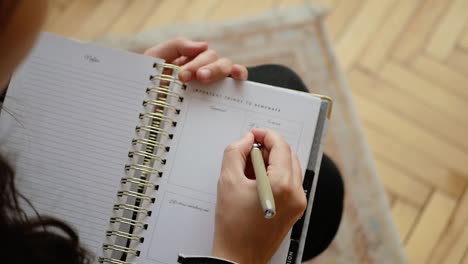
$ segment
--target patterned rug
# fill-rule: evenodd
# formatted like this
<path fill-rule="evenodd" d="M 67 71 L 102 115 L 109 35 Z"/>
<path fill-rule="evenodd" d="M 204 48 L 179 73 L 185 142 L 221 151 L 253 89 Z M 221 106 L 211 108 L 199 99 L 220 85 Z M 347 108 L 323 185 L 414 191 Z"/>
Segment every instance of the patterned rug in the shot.
<path fill-rule="evenodd" d="M 224 56 L 231 58 L 234 62 L 249 65 L 272 63 L 287 65 L 296 71 L 304 80 L 311 92 L 328 95 L 334 99 L 334 106 L 326 143 L 326 151 L 338 165 L 344 177 L 346 190 L 345 211 L 339 231 L 332 245 L 321 255 L 308 263 L 406 263 L 404 253 L 395 228 L 392 222 L 388 205 L 383 188 L 379 180 L 359 121 L 343 74 L 337 65 L 336 58 L 323 24 L 323 17 L 326 12 L 319 7 L 309 5 L 285 10 L 275 10 L 252 18 L 213 24 L 180 25 L 155 29 L 129 36 L 110 36 L 97 41 L 105 44 L 134 51 L 141 51 L 155 44 L 176 36 L 184 36 L 199 40 L 207 40 L 210 46 Z"/>

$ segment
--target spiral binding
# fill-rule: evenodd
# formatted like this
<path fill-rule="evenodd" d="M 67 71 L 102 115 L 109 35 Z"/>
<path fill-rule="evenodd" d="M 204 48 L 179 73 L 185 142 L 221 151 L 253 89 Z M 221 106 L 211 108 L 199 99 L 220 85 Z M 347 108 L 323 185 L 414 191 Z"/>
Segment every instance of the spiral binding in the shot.
<path fill-rule="evenodd" d="M 98 258 L 98 263 L 123 264 L 132 264 L 127 261 L 127 256 L 139 257 L 140 251 L 134 247 L 144 242 L 144 238 L 136 233 L 149 227 L 144 218 L 151 217 L 152 212 L 144 208 L 148 203 L 156 203 L 154 193 L 160 187 L 157 183 L 158 179 L 163 176 L 163 168 L 166 164 L 165 153 L 170 152 L 170 147 L 162 143 L 163 139 L 167 141 L 172 140 L 174 135 L 167 129 L 177 127 L 176 119 L 181 110 L 173 102 L 180 104 L 184 101 L 184 97 L 176 90 L 185 90 L 186 86 L 177 79 L 179 67 L 175 65 L 155 63 L 153 66 L 158 74 L 149 76 L 154 86 L 146 89 L 148 98 L 142 102 L 145 112 L 139 114 L 140 125 L 136 126 L 135 130 L 137 137 L 131 141 L 132 149 L 128 154 L 130 163 L 124 165 L 125 176 L 121 178 L 122 189 L 117 192 L 118 200 L 127 199 L 122 203 L 117 203 L 113 206 L 114 214 L 110 219 L 111 228 L 106 231 L 106 236 L 114 239 L 114 243 L 103 243 L 104 256 Z M 116 244 L 117 238 L 127 242 Z M 121 228 L 123 224 L 127 228 Z"/>
<path fill-rule="evenodd" d="M 140 132 L 143 131 L 153 133 L 160 135 L 163 135 L 170 139 L 174 138 L 173 137 L 173 134 L 171 134 L 160 128 L 153 125 L 147 125 L 143 126 L 137 126 L 136 128 L 136 132 Z"/>
<path fill-rule="evenodd" d="M 112 258 L 106 257 L 99 257 L 98 260 L 99 263 L 103 263 L 118 264 L 132 264 L 129 262 L 123 261 Z"/>
<path fill-rule="evenodd" d="M 142 229 L 147 229 L 147 224 L 141 221 L 138 221 L 133 219 L 122 217 L 111 217 L 110 219 L 110 223 L 118 223 L 127 224 L 134 227 L 138 227 Z M 111 231 L 113 230 L 109 230 L 107 231 Z"/>

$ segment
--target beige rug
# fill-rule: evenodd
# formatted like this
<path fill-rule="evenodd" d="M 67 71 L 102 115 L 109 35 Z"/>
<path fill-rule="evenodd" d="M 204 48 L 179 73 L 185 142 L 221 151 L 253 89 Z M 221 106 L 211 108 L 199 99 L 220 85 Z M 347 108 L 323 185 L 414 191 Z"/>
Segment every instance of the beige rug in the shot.
<path fill-rule="evenodd" d="M 304 6 L 287 10 L 278 10 L 248 19 L 215 24 L 181 25 L 156 29 L 130 36 L 102 38 L 99 42 L 135 51 L 141 51 L 155 44 L 176 36 L 184 36 L 206 41 L 222 55 L 230 58 L 237 63 L 248 65 L 275 63 L 287 65 L 299 73 L 312 92 L 331 96 L 334 100 L 334 108 L 327 138 L 326 151 L 338 164 L 344 176 L 346 187 L 346 196 L 344 217 L 339 231 L 332 245 L 320 256 L 308 263 L 405 263 L 405 257 L 395 228 L 392 223 L 388 205 L 383 188 L 376 174 L 375 168 L 343 74 L 338 67 L 333 50 L 322 23 L 324 10 L 315 6 Z"/>

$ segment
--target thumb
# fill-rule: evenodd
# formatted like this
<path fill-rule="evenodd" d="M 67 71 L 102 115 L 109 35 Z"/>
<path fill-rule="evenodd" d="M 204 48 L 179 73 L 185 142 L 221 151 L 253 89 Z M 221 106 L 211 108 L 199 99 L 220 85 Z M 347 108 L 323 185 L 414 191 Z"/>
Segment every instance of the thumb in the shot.
<path fill-rule="evenodd" d="M 227 170 L 233 172 L 237 175 L 244 175 L 244 172 L 246 164 L 247 158 L 249 155 L 251 149 L 254 142 L 254 137 L 251 132 L 247 132 L 241 139 L 229 145 L 225 148 L 224 153 L 222 164 L 222 171 Z"/>

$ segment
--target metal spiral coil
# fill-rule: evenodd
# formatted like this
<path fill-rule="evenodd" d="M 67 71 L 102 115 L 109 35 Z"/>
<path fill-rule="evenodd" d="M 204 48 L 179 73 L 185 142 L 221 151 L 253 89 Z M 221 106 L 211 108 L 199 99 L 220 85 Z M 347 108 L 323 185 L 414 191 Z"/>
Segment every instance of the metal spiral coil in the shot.
<path fill-rule="evenodd" d="M 157 98 L 159 99 L 152 100 L 148 100 L 143 102 L 143 106 L 153 105 L 154 106 L 168 109 L 172 110 L 175 114 L 180 114 L 180 109 L 178 109 L 174 106 L 166 102 L 167 101 L 161 98 Z"/>
<path fill-rule="evenodd" d="M 135 256 L 139 256 L 140 252 L 141 251 L 132 248 L 121 246 L 113 244 L 103 244 L 103 249 L 106 250 L 113 250 L 118 251 L 124 253 L 131 254 Z"/>
<path fill-rule="evenodd" d="M 137 241 L 141 243 L 144 241 L 144 238 L 139 236 L 134 235 L 126 232 L 120 231 L 107 231 L 106 234 L 108 236 L 114 236 L 119 237 L 126 238 L 130 240 Z"/>
<path fill-rule="evenodd" d="M 148 195 L 143 194 L 138 192 L 132 191 L 118 191 L 117 194 L 118 197 L 126 196 L 129 197 L 133 197 L 138 199 L 150 201 L 152 203 L 156 202 L 155 201 L 155 198 Z"/>
<path fill-rule="evenodd" d="M 164 94 L 178 99 L 179 102 L 183 102 L 184 98 L 180 94 L 173 91 L 172 91 L 170 87 L 165 85 L 161 85 L 158 87 L 153 87 L 147 88 L 147 93 L 151 93 Z"/>
<path fill-rule="evenodd" d="M 150 80 L 158 79 L 159 80 L 177 84 L 181 86 L 183 86 L 183 83 L 175 77 L 171 76 L 173 75 L 160 74 L 158 75 L 152 75 L 150 76 Z"/>
<path fill-rule="evenodd" d="M 141 113 L 139 116 L 140 119 L 148 118 L 153 120 L 157 120 L 162 122 L 166 122 L 170 124 L 174 127 L 177 125 L 177 122 L 170 118 L 160 113 Z"/>
<path fill-rule="evenodd" d="M 146 173 L 153 174 L 160 174 L 162 173 L 158 170 L 146 165 L 138 164 L 128 164 L 130 165 L 125 165 L 125 170 L 135 170 Z"/>
<path fill-rule="evenodd" d="M 126 177 L 128 178 L 123 178 L 121 179 L 121 183 L 125 184 L 126 183 L 133 183 L 140 186 L 145 187 L 150 187 L 155 190 L 157 190 L 159 186 L 147 180 L 145 180 L 140 178 L 130 177 Z"/>
<path fill-rule="evenodd" d="M 131 142 L 132 148 L 128 153 L 129 163 L 124 165 L 125 176 L 121 178 L 122 188 L 116 193 L 120 203 L 114 204 L 113 209 L 115 213 L 109 220 L 113 225 L 106 232 L 106 237 L 113 237 L 119 242 L 117 238 L 127 240 L 126 246 L 121 244 L 109 243 L 102 244 L 105 251 L 118 252 L 122 255 L 121 259 L 102 256 L 98 258 L 98 263 L 121 264 L 129 264 L 127 255 L 139 256 L 140 251 L 134 248 L 137 243 L 144 243 L 144 237 L 135 234 L 136 229 L 145 230 L 149 227 L 145 219 L 152 216 L 152 211 L 143 207 L 155 202 L 154 192 L 159 190 L 158 178 L 162 177 L 163 168 L 166 164 L 166 156 L 170 149 L 166 142 L 172 140 L 175 135 L 171 132 L 177 125 L 176 117 L 182 112 L 178 106 L 184 101 L 183 92 L 187 87 L 177 78 L 179 69 L 176 65 L 156 63 L 153 65 L 157 74 L 149 76 L 152 84 L 146 88 L 147 99 L 143 100 L 144 113 L 139 113 L 140 124 L 135 127 L 136 137 Z M 124 230 L 119 228 L 122 224 L 129 228 Z"/>
<path fill-rule="evenodd" d="M 168 133 L 166 130 L 153 126 L 148 126 L 144 125 L 146 126 L 138 126 L 135 128 L 136 132 L 144 131 L 147 132 L 154 133 L 158 135 L 163 135 L 170 139 L 171 139 L 173 138 L 173 134 Z"/>
<path fill-rule="evenodd" d="M 103 263 L 116 264 L 130 264 L 132 263 L 128 262 L 112 258 L 106 257 L 99 257 L 98 260 L 99 263 Z"/>
<path fill-rule="evenodd" d="M 151 216 L 152 212 L 152 211 L 139 207 L 141 206 L 137 206 L 126 204 L 121 203 L 119 204 L 115 204 L 113 207 L 113 209 L 117 211 L 117 210 L 122 209 L 145 215 L 150 216 Z"/>
<path fill-rule="evenodd" d="M 132 141 L 132 145 L 142 144 L 149 145 L 150 145 L 155 148 L 159 148 L 164 149 L 167 153 L 170 149 L 170 147 L 160 143 L 159 141 L 149 139 L 145 139 L 141 138 L 142 139 L 133 139 Z M 131 153 L 133 152 L 128 152 Z"/>
<path fill-rule="evenodd" d="M 128 218 L 122 217 L 111 217 L 110 219 L 110 223 L 121 223 L 126 224 L 131 226 L 140 228 L 145 229 L 147 229 L 147 224 L 143 222 Z"/>

